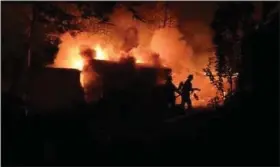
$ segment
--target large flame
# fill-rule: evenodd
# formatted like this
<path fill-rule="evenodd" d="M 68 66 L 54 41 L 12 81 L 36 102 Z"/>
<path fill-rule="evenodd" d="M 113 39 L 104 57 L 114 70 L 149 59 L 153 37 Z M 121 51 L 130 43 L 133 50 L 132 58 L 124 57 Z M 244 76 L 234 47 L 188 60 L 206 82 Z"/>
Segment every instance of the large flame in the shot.
<path fill-rule="evenodd" d="M 103 51 L 100 45 L 96 45 L 94 48 L 95 52 L 96 50 L 96 55 L 95 59 L 100 60 L 109 60 L 109 58 L 106 52 Z"/>

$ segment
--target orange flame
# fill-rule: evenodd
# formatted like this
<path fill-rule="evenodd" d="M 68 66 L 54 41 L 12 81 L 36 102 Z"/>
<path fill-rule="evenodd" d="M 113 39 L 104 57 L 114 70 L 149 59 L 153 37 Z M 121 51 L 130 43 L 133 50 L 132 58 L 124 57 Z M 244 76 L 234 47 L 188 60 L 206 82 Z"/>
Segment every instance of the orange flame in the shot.
<path fill-rule="evenodd" d="M 73 67 L 75 69 L 77 69 L 81 71 L 83 67 L 83 63 L 82 59 L 78 59 L 80 60 L 76 60 Z"/>
<path fill-rule="evenodd" d="M 80 56 L 80 52 L 78 47 L 71 47 L 73 48 L 69 48 L 69 57 L 68 55 L 69 59 L 67 60 L 65 60 L 67 64 L 67 67 L 65 68 L 70 68 L 77 69 L 81 71 L 83 67 L 83 61 L 81 57 Z"/>
<path fill-rule="evenodd" d="M 96 55 L 95 59 L 100 60 L 109 60 L 107 53 L 103 51 L 100 45 L 96 45 L 94 48 L 95 52 L 96 50 Z"/>

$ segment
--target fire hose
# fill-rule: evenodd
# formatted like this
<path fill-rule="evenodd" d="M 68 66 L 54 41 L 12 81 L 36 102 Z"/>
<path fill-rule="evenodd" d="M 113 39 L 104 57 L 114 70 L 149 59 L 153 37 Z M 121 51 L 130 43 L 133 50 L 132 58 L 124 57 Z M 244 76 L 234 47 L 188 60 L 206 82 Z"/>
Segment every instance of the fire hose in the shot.
<path fill-rule="evenodd" d="M 199 96 L 195 93 L 193 92 L 196 91 L 201 91 L 199 90 L 195 90 L 190 94 L 192 94 L 195 99 L 195 100 L 199 100 Z M 181 94 L 179 94 L 174 98 L 179 98 L 177 97 L 182 96 L 182 92 L 179 93 Z"/>

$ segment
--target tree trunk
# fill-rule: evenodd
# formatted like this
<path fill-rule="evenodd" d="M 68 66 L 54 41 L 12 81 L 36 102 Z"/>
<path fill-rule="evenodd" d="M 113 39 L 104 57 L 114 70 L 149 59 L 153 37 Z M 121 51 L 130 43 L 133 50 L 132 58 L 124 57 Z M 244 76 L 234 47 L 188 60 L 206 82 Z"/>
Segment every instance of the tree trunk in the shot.
<path fill-rule="evenodd" d="M 31 47 L 32 45 L 32 35 L 34 28 L 35 23 L 37 18 L 37 12 L 39 11 L 37 11 L 35 6 L 33 4 L 32 9 L 32 14 L 31 19 L 30 26 L 28 34 L 28 51 L 27 64 L 27 68 L 30 68 L 31 67 L 32 51 Z"/>
<path fill-rule="evenodd" d="M 27 34 L 27 57 L 25 57 L 24 70 L 22 78 L 19 78 L 20 84 L 20 92 L 18 92 L 21 97 L 22 95 L 24 99 L 27 98 L 28 98 L 28 89 L 29 71 L 32 65 L 32 43 L 34 26 L 37 18 L 37 14 L 38 12 L 35 5 L 32 5 L 32 11 L 31 15 L 30 24 Z"/>

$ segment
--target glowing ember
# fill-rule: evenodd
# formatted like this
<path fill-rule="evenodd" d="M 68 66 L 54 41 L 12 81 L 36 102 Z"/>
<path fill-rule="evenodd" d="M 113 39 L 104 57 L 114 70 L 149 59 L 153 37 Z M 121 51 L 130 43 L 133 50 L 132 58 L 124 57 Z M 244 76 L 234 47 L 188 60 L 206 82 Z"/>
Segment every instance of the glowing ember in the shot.
<path fill-rule="evenodd" d="M 224 91 L 223 94 L 225 97 L 227 94 L 227 92 Z"/>

